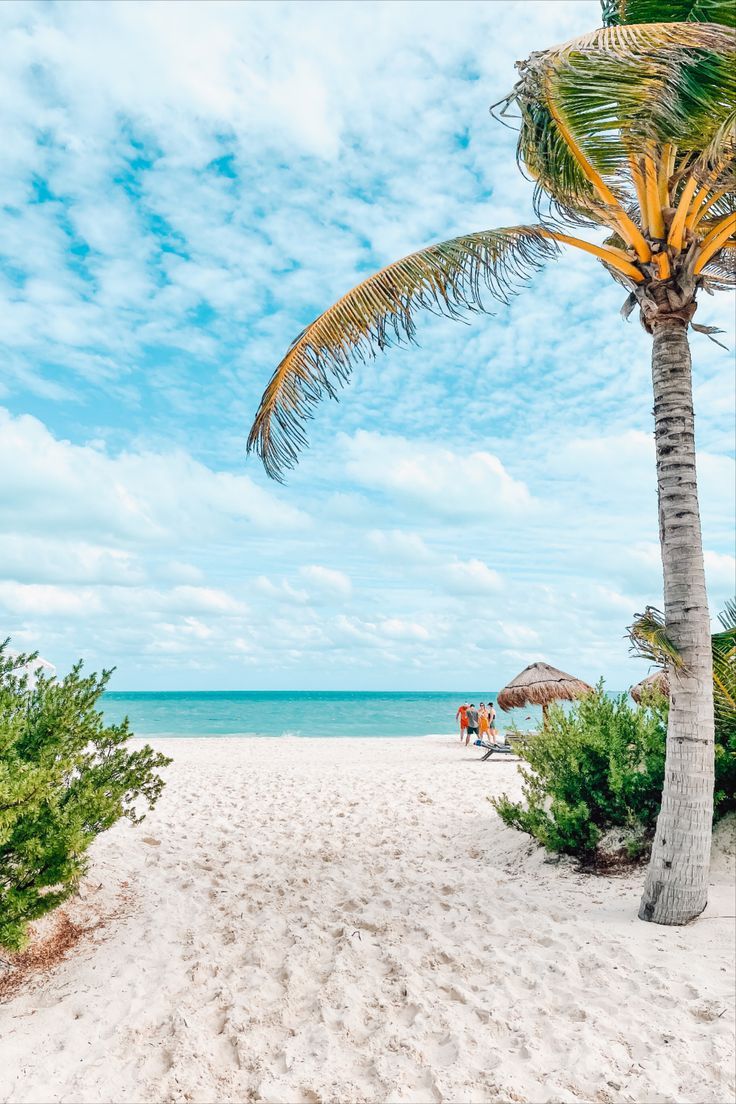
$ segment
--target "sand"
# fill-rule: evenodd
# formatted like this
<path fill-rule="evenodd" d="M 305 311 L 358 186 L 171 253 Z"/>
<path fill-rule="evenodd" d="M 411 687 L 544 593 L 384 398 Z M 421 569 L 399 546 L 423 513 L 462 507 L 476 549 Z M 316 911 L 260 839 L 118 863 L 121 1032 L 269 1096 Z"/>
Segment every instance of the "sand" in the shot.
<path fill-rule="evenodd" d="M 518 792 L 517 768 L 510 762 L 483 762 L 448 739 L 401 740 L 154 740 L 176 759 L 163 800 L 140 828 L 122 824 L 98 840 L 82 899 L 67 910 L 70 920 L 89 929 L 57 965 L 28 977 L 0 1008 L 0 1100 L 11 1102 L 254 1101 L 277 1102 L 415 1102 L 548 1101 L 731 1102 L 734 1095 L 734 846 L 721 829 L 708 910 L 688 928 L 663 929 L 635 919 L 643 873 L 608 880 L 578 873 L 570 862 L 551 863 L 527 838 L 503 826 L 486 799 L 488 793 Z"/>

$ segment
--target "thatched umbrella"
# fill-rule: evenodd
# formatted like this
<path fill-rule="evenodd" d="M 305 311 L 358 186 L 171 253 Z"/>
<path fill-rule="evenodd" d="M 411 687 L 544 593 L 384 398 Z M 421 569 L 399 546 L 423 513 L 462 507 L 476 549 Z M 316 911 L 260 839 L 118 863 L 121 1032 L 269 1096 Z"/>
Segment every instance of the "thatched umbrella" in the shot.
<path fill-rule="evenodd" d="M 559 700 L 573 700 L 579 698 L 592 691 L 592 687 L 582 681 L 543 662 L 537 662 L 528 666 L 497 694 L 497 700 L 500 707 L 505 711 L 518 707 L 524 707 L 530 705 L 541 705 L 545 718 L 548 705 Z"/>
<path fill-rule="evenodd" d="M 639 682 L 629 690 L 630 695 L 638 705 L 641 701 L 642 693 L 648 691 L 656 690 L 665 696 L 669 697 L 670 690 L 668 677 L 665 671 L 661 670 L 655 672 Z"/>

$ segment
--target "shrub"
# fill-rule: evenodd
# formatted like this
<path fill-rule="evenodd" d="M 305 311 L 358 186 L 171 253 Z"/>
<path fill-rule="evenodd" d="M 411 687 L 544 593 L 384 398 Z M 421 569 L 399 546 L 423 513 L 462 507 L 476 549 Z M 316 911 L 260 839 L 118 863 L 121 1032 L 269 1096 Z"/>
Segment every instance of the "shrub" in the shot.
<path fill-rule="evenodd" d="M 123 816 L 138 824 L 143 818 L 137 805 L 154 806 L 165 785 L 157 770 L 172 761 L 148 746 L 131 751 L 128 722 L 106 727 L 101 712 L 95 708 L 113 672 L 82 677 L 80 662 L 64 680 L 41 678 L 33 687 L 20 668 L 34 656 L 8 657 L 6 643 L 0 646 L 0 946 L 10 950 L 21 950 L 27 941 L 28 923 L 48 912 L 73 894 L 88 865 L 87 851 L 94 839 Z"/>
<path fill-rule="evenodd" d="M 550 850 L 586 856 L 592 853 L 605 830 L 619 826 L 628 830 L 630 850 L 654 823 L 659 809 L 663 780 L 668 703 L 661 698 L 651 698 L 641 707 L 631 706 L 625 693 L 615 698 L 606 697 L 601 681 L 594 691 L 565 711 L 560 707 L 550 707 L 544 727 L 520 744 L 519 754 L 527 766 L 521 768 L 524 802 L 512 802 L 506 794 L 491 801 L 504 822 L 535 837 Z"/>
<path fill-rule="evenodd" d="M 714 808 L 715 820 L 736 808 L 736 722 L 733 716 L 729 718 L 720 718 L 716 715 L 715 734 L 715 783 Z"/>
<path fill-rule="evenodd" d="M 718 616 L 724 629 L 712 636 L 715 724 L 715 788 L 714 803 L 716 815 L 720 816 L 736 808 L 736 600 L 725 603 L 727 608 Z"/>

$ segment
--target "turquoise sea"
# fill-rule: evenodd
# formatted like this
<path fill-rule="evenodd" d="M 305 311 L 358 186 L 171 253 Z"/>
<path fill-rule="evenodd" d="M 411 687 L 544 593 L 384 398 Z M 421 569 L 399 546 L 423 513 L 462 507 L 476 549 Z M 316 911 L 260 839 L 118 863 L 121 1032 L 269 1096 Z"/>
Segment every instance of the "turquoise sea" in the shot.
<path fill-rule="evenodd" d="M 107 719 L 117 721 L 128 715 L 134 734 L 141 736 L 264 736 L 337 737 L 350 736 L 373 737 L 420 736 L 457 733 L 455 714 L 460 703 L 495 700 L 495 693 L 407 692 L 240 691 L 236 692 L 108 692 L 101 703 Z M 502 730 L 513 721 L 520 728 L 530 728 L 541 719 L 541 710 L 531 708 L 504 714 L 498 711 L 497 727 Z"/>

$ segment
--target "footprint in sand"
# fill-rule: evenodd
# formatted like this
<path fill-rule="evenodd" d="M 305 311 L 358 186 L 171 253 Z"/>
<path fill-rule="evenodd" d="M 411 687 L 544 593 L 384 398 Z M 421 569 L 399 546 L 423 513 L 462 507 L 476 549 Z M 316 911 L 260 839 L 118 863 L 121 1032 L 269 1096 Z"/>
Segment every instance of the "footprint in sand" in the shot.
<path fill-rule="evenodd" d="M 417 1018 L 421 1010 L 420 1007 L 413 1003 L 408 1005 L 402 1010 L 400 1014 L 402 1022 L 407 1026 L 412 1026 Z"/>

